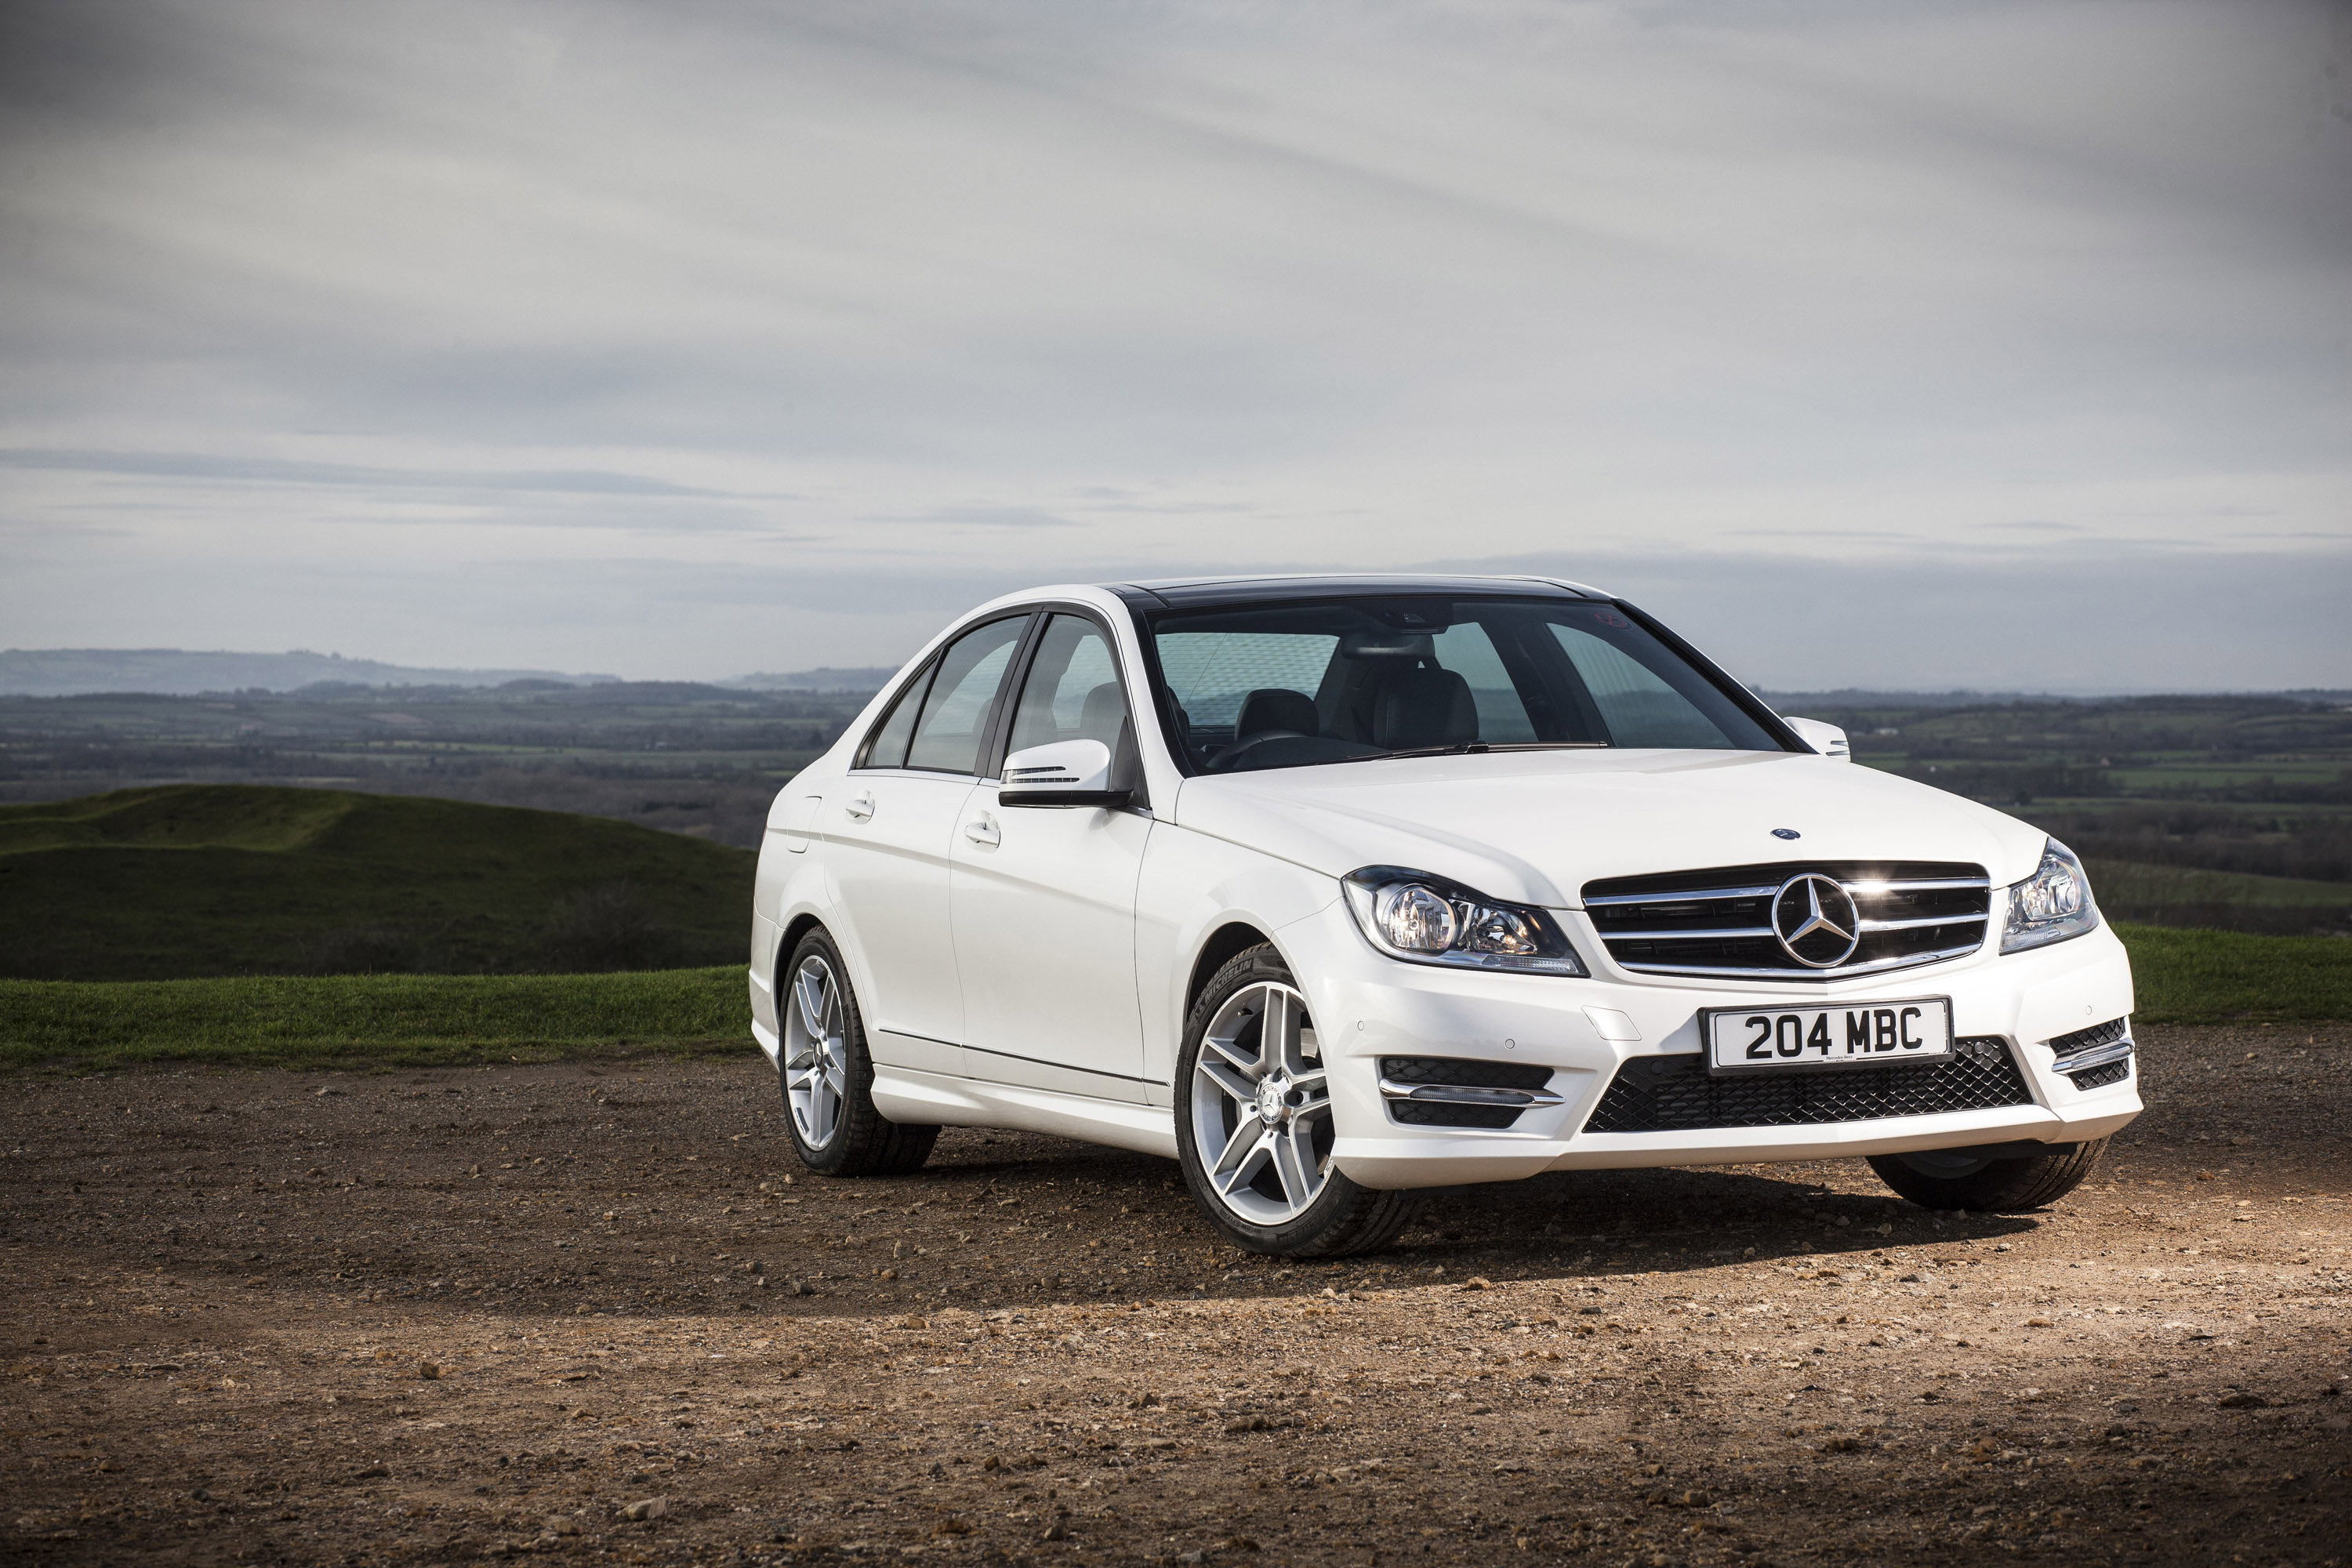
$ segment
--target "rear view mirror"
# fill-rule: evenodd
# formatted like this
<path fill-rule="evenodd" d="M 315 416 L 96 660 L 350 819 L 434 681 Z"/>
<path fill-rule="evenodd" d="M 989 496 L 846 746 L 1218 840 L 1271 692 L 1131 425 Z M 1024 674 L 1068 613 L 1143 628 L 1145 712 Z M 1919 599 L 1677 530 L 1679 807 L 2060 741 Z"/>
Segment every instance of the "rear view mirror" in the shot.
<path fill-rule="evenodd" d="M 1851 747 L 1846 732 L 1841 728 L 1823 721 L 1803 718 L 1786 718 L 1785 721 L 1795 733 L 1817 753 L 1841 761 L 1851 761 Z"/>
<path fill-rule="evenodd" d="M 1004 761 L 998 799 L 1001 807 L 1116 807 L 1129 803 L 1133 791 L 1111 787 L 1112 758 L 1110 748 L 1098 740 L 1080 739 L 1039 745 L 1011 753 Z"/>

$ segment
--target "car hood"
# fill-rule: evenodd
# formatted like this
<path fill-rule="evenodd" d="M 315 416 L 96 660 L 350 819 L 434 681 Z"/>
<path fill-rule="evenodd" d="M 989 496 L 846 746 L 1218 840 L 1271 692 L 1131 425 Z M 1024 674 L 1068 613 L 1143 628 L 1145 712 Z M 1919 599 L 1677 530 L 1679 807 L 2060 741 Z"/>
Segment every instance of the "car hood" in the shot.
<path fill-rule="evenodd" d="M 1579 907 L 1582 885 L 1600 879 L 1783 861 L 1907 859 L 1969 862 L 1985 867 L 1997 885 L 2023 879 L 2037 868 L 2046 835 L 2012 817 L 1935 788 L 1848 762 L 1793 753 L 1648 749 L 1595 749 L 1395 759 L 1186 779 L 1171 813 L 1178 825 L 1338 877 L 1366 865 L 1391 863 L 1450 878 L 1500 900 L 1559 908 Z M 1773 837 L 1775 829 L 1795 830 L 1795 841 Z"/>

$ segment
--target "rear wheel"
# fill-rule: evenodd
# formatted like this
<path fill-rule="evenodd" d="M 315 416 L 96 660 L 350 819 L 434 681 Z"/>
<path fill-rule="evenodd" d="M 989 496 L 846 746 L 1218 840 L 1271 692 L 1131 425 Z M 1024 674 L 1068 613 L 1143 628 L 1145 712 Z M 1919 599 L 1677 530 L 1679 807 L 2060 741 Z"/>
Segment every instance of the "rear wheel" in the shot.
<path fill-rule="evenodd" d="M 870 1097 L 874 1072 L 855 997 L 845 982 L 845 968 L 831 938 L 820 928 L 803 937 L 778 975 L 779 1069 L 790 1137 L 801 1163 L 813 1171 L 839 1177 L 910 1173 L 925 1163 L 940 1128 L 894 1123 L 882 1117 Z"/>
<path fill-rule="evenodd" d="M 1906 1199 L 1931 1209 L 2003 1213 L 2021 1212 L 2043 1206 L 2067 1194 L 2089 1176 L 2105 1150 L 2106 1139 L 2055 1149 L 2047 1154 L 1991 1154 L 1959 1149 L 1869 1156 L 1869 1164 L 1888 1186 Z"/>
<path fill-rule="evenodd" d="M 1421 1194 L 1361 1188 L 1332 1164 L 1333 1129 L 1327 1072 L 1305 999 L 1276 949 L 1263 944 L 1237 955 L 1213 977 L 1189 1017 L 1177 1075 L 1176 1120 L 1181 1163 L 1198 1208 L 1227 1237 L 1251 1251 L 1290 1257 L 1338 1257 L 1376 1249 L 1391 1241 L 1421 1210 Z"/>

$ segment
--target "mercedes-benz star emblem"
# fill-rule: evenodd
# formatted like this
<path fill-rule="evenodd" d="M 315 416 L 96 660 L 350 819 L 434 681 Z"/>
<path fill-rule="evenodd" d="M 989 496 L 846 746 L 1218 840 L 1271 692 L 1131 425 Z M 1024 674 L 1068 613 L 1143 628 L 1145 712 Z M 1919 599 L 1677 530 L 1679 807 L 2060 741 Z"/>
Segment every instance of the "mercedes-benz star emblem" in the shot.
<path fill-rule="evenodd" d="M 1790 878 L 1776 892 L 1772 904 L 1772 926 L 1784 950 L 1800 963 L 1817 969 L 1833 968 L 1848 961 L 1859 945 L 1860 918 L 1853 899 L 1837 880 L 1820 873 L 1804 873 Z"/>

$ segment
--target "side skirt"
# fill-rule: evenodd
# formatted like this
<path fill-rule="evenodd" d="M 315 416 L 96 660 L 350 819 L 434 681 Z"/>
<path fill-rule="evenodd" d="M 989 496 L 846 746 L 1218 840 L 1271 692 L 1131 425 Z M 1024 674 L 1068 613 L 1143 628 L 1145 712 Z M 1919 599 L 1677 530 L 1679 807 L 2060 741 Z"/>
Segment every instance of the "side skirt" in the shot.
<path fill-rule="evenodd" d="M 871 1092 L 877 1109 L 891 1121 L 903 1123 L 988 1127 L 1047 1133 L 1171 1159 L 1178 1157 L 1171 1110 L 877 1064 Z"/>

